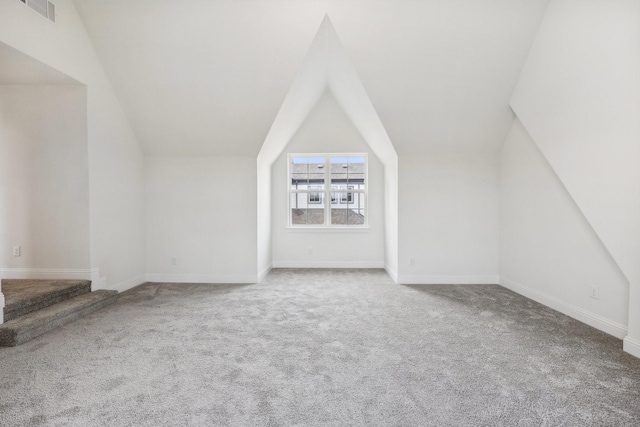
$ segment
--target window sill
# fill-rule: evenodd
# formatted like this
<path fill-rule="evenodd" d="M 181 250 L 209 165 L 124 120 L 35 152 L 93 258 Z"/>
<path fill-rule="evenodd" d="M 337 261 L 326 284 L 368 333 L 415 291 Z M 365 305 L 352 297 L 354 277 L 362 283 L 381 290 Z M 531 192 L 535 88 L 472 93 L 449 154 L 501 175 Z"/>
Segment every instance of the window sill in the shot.
<path fill-rule="evenodd" d="M 286 228 L 287 232 L 296 233 L 322 233 L 333 234 L 331 233 L 340 234 L 346 233 L 350 234 L 363 233 L 368 233 L 370 229 L 368 226 L 358 227 L 305 227 L 299 226 L 295 227 L 289 226 Z"/>

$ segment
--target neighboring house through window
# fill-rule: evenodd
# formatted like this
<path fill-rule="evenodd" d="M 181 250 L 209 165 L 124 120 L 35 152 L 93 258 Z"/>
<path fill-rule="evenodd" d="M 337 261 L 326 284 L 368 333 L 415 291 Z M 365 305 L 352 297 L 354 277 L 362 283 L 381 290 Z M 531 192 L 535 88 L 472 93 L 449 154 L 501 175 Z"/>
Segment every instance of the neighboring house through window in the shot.
<path fill-rule="evenodd" d="M 317 204 L 321 203 L 322 195 L 321 197 L 322 192 L 310 192 L 309 195 L 308 199 L 310 204 Z M 321 186 L 309 186 L 310 191 L 311 190 L 321 190 Z"/>
<path fill-rule="evenodd" d="M 288 171 L 289 189 L 289 226 L 296 227 L 367 227 L 366 209 L 367 189 L 367 154 L 289 154 L 289 167 Z"/>

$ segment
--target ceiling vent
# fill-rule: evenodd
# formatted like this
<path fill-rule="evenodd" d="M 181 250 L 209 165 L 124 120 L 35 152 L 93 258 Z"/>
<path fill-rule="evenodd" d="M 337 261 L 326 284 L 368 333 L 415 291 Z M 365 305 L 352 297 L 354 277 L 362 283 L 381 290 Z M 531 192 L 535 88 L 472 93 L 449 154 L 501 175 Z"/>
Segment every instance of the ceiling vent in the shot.
<path fill-rule="evenodd" d="M 19 0 L 21 1 L 44 17 L 48 19 L 53 22 L 55 22 L 55 5 L 47 0 Z"/>

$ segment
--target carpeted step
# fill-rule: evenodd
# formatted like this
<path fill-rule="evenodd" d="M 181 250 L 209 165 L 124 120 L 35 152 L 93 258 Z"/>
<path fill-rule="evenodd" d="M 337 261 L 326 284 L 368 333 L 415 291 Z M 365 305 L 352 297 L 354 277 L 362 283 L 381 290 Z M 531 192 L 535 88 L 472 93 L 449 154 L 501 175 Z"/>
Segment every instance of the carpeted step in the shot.
<path fill-rule="evenodd" d="M 2 291 L 5 297 L 4 321 L 7 322 L 33 312 L 63 301 L 91 291 L 91 282 L 87 280 L 43 280 L 21 279 L 2 279 Z"/>
<path fill-rule="evenodd" d="M 83 294 L 37 311 L 30 313 L 0 325 L 0 346 L 15 346 L 21 344 L 45 333 L 116 302 L 118 297 L 118 291 L 100 290 Z"/>

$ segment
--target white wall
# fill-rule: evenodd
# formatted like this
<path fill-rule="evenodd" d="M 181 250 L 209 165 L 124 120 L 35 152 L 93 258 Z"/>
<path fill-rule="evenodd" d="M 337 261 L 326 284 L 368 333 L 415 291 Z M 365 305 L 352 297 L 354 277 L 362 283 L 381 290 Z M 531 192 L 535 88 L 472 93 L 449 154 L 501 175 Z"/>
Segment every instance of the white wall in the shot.
<path fill-rule="evenodd" d="M 391 141 L 366 89 L 350 60 L 350 56 L 343 46 L 331 23 L 327 20 L 327 26 L 326 30 L 328 54 L 328 88 L 335 96 L 336 100 L 367 143 L 372 153 L 374 153 L 384 166 L 383 182 L 384 194 L 384 239 L 385 269 L 396 283 L 398 279 L 399 236 L 398 231 L 398 157 L 395 144 L 399 145 L 409 140 Z M 398 85 L 377 85 L 378 88 L 393 86 L 397 91 Z M 424 98 L 420 104 L 424 106 Z M 380 68 L 373 67 L 368 70 Z M 404 97 L 403 103 L 407 102 Z"/>
<path fill-rule="evenodd" d="M 497 155 L 492 152 L 477 152 L 436 151 L 426 155 L 399 156 L 399 254 L 400 283 L 429 284 L 489 284 L 498 282 L 498 213 L 499 201 Z"/>
<path fill-rule="evenodd" d="M 501 185 L 500 218 L 500 276 L 501 284 L 622 339 L 626 335 L 628 284 L 623 274 L 557 176 L 521 123 L 516 118 L 500 154 L 500 181 Z M 599 299 L 590 298 L 592 286 L 599 290 Z"/>
<path fill-rule="evenodd" d="M 285 149 L 273 164 L 271 184 L 272 203 L 273 267 L 329 267 L 384 268 L 384 170 L 382 165 L 331 94 L 327 90 Z M 365 230 L 308 230 L 287 228 L 288 222 L 288 184 L 287 171 L 288 153 L 368 153 L 368 216 L 369 228 Z"/>
<path fill-rule="evenodd" d="M 273 243 L 271 221 L 272 223 L 271 210 L 271 163 L 265 161 L 258 157 L 257 162 L 257 236 L 257 261 L 258 281 L 260 281 L 266 276 L 273 266 L 273 260 L 272 245 Z"/>
<path fill-rule="evenodd" d="M 271 192 L 271 165 L 283 151 L 324 91 L 330 91 L 359 134 L 366 140 L 368 151 L 374 153 L 384 166 L 384 240 L 385 268 L 395 280 L 397 276 L 398 239 L 397 232 L 397 154 L 355 70 L 351 65 L 348 58 L 328 17 L 326 15 L 310 48 L 302 68 L 292 86 L 258 156 L 258 196 L 260 200 L 258 206 L 259 235 L 258 248 L 260 272 L 267 271 L 272 265 L 273 230 L 271 228 L 274 220 Z"/>
<path fill-rule="evenodd" d="M 0 41 L 77 80 L 87 86 L 87 108 L 90 208 L 90 256 L 92 269 L 100 269 L 100 275 L 105 277 L 96 284 L 101 287 L 128 288 L 144 281 L 143 169 L 144 161 L 142 152 L 96 55 L 90 40 L 71 0 L 56 0 L 57 23 L 53 24 L 20 2 L 12 0 L 0 0 Z"/>
<path fill-rule="evenodd" d="M 625 348 L 640 356 L 640 226 L 640 129 L 638 123 L 640 113 L 640 2 L 633 0 L 552 0 L 537 35 L 511 101 L 513 109 L 576 203 L 630 282 L 629 315 L 629 340 L 625 340 Z"/>
<path fill-rule="evenodd" d="M 89 269 L 89 196 L 86 109 L 86 88 L 82 86 L 0 86 L 0 207 L 0 233 L 3 244 L 0 250 L 0 265 L 4 276 L 9 276 L 17 269 L 39 269 L 58 270 Z M 13 246 L 21 246 L 21 257 L 14 257 L 11 250 Z"/>
<path fill-rule="evenodd" d="M 256 163 L 254 158 L 242 157 L 157 158 L 152 156 L 146 160 L 145 228 L 146 232 L 146 264 L 148 281 L 169 282 L 252 283 L 257 281 Z M 171 264 L 174 257 L 177 264 Z"/>

